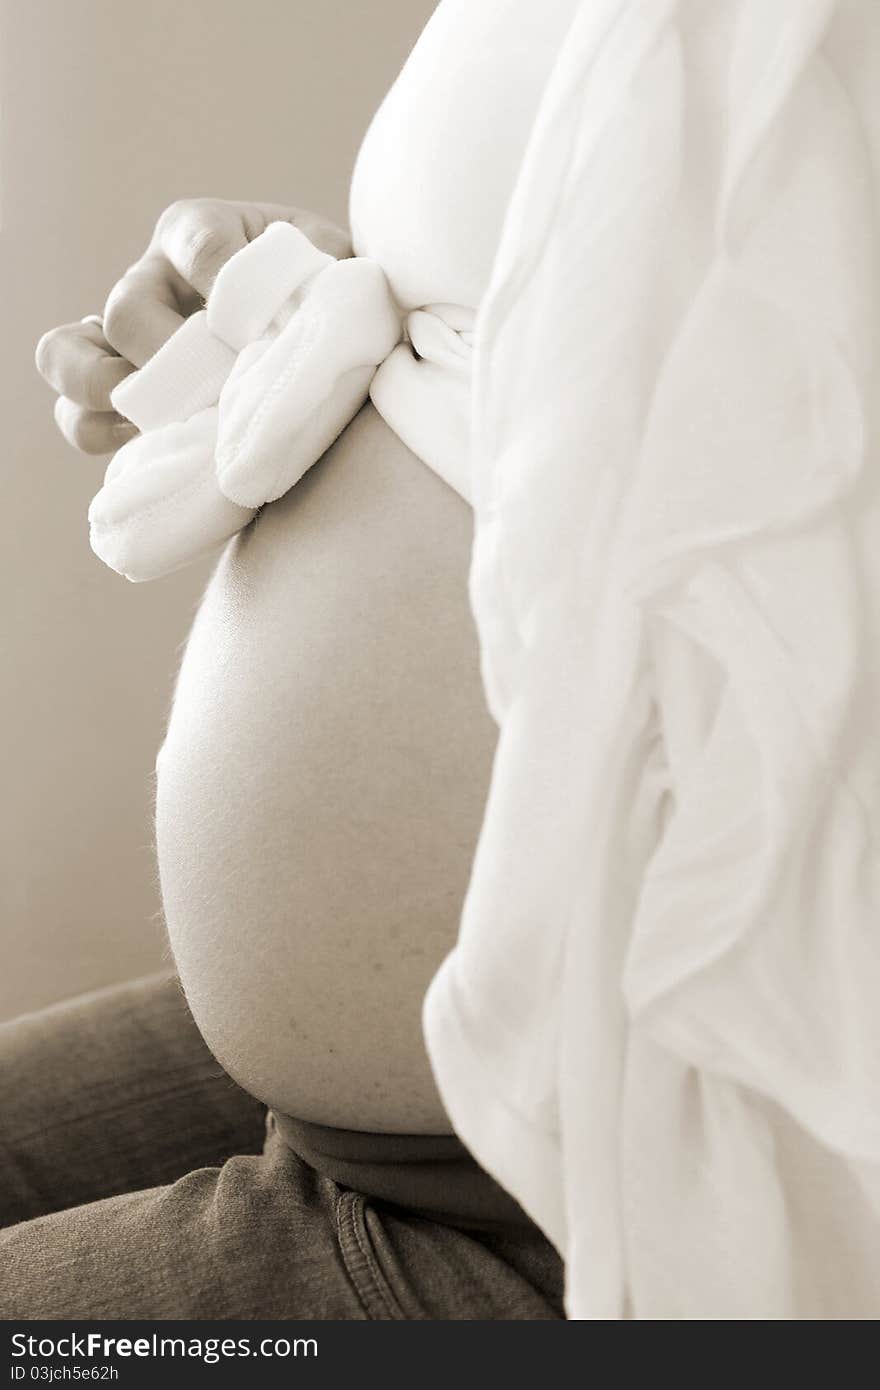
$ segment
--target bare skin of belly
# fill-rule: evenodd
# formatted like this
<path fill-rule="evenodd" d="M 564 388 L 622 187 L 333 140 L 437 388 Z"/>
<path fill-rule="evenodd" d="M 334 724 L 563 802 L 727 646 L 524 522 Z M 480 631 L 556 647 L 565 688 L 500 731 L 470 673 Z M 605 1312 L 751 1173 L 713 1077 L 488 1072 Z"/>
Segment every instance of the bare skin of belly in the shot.
<path fill-rule="evenodd" d="M 157 783 L 157 847 L 169 938 L 186 996 L 209 1046 L 239 1084 L 278 1110 L 320 1123 L 364 1130 L 441 1133 L 450 1128 L 428 1064 L 420 1023 L 422 999 L 431 975 L 453 944 L 488 786 L 496 732 L 484 705 L 466 586 L 473 518 L 465 503 L 412 455 L 368 404 L 307 477 L 230 544 L 208 586 L 185 653 Z"/>

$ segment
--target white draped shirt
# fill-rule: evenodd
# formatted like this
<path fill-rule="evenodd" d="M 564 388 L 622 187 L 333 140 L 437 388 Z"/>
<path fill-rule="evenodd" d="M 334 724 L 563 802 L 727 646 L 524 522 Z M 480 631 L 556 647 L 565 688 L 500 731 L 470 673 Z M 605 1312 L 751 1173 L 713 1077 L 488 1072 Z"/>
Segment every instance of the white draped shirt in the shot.
<path fill-rule="evenodd" d="M 576 1318 L 872 1318 L 880 1315 L 880 782 L 880 509 L 878 495 L 880 296 L 880 6 L 862 0 L 582 0 L 558 49 L 519 170 L 473 339 L 471 484 L 476 523 L 471 582 L 487 696 L 500 730 L 492 781 L 457 945 L 432 982 L 425 1005 L 426 1038 L 441 1091 L 456 1128 L 480 1161 L 516 1196 L 566 1257 L 568 1314 Z"/>

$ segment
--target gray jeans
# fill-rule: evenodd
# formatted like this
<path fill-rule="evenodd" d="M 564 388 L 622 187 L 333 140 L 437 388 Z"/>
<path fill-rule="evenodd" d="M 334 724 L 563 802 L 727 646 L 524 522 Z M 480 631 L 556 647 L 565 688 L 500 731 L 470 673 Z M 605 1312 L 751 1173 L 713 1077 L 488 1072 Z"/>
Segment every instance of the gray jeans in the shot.
<path fill-rule="evenodd" d="M 521 1225 L 483 1231 L 463 1228 L 370 1198 L 321 1174 L 290 1147 L 263 1106 L 236 1086 L 206 1050 L 173 977 L 157 976 L 83 997 L 0 1026 L 0 1312 L 4 1319 L 555 1319 L 561 1317 L 561 1261 L 534 1227 Z"/>

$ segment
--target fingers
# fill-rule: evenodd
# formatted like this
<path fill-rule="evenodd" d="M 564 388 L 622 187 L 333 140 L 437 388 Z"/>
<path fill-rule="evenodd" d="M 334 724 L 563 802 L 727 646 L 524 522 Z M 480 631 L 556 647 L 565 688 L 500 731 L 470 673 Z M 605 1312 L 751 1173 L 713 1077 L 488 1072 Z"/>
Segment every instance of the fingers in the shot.
<path fill-rule="evenodd" d="M 317 247 L 338 259 L 351 256 L 351 244 L 347 233 L 326 218 L 308 211 L 274 203 L 252 203 L 204 198 L 180 201 L 172 205 L 159 217 L 151 248 L 159 252 L 185 283 L 203 297 L 207 296 L 220 269 L 235 253 L 257 237 L 274 221 L 289 222 L 303 232 Z"/>
<path fill-rule="evenodd" d="M 41 338 L 36 350 L 36 366 L 46 380 L 59 394 L 54 410 L 56 423 L 65 439 L 78 451 L 98 455 L 113 452 L 137 434 L 137 429 L 111 409 L 110 391 L 133 370 L 131 363 L 116 355 L 106 339 L 99 319 L 92 318 L 52 329 Z"/>
<path fill-rule="evenodd" d="M 175 202 L 160 217 L 148 251 L 111 290 L 104 311 L 104 332 L 113 348 L 140 368 L 148 361 L 201 303 L 223 264 L 248 241 L 241 212 L 232 204 L 206 199 Z"/>
<path fill-rule="evenodd" d="M 284 219 L 289 221 L 309 238 L 317 248 L 337 259 L 349 258 L 354 254 L 349 233 L 325 217 L 303 210 L 294 210 Z"/>
<path fill-rule="evenodd" d="M 240 203 L 233 205 L 238 208 L 245 223 L 248 240 L 254 240 L 272 221 L 285 221 L 299 230 L 320 250 L 338 259 L 350 258 L 353 253 L 349 234 L 327 218 L 308 210 L 271 203 L 249 204 Z"/>
<path fill-rule="evenodd" d="M 241 205 L 212 199 L 194 199 L 174 204 L 159 218 L 153 244 L 188 285 L 202 296 L 207 296 L 218 272 L 230 257 L 247 244 L 249 240 Z"/>
<path fill-rule="evenodd" d="M 261 234 L 271 221 L 286 221 L 299 228 L 319 248 L 339 259 L 352 254 L 348 234 L 327 219 L 309 212 L 274 204 L 252 204 L 205 198 L 175 202 L 160 216 L 148 251 L 122 278 L 110 293 L 104 312 L 104 332 L 112 348 L 139 367 L 144 365 L 193 311 L 201 307 L 222 267 L 233 255 Z"/>
<path fill-rule="evenodd" d="M 36 368 L 54 390 L 77 405 L 96 412 L 111 410 L 110 392 L 133 371 L 132 364 L 114 353 L 102 331 L 99 322 L 92 320 L 63 325 L 48 332 L 41 338 L 36 350 Z"/>
<path fill-rule="evenodd" d="M 103 318 L 105 335 L 112 348 L 137 367 L 143 366 L 181 325 L 185 316 L 178 310 L 176 290 L 163 257 L 149 252 L 127 272 L 111 291 L 105 306 Z"/>
<path fill-rule="evenodd" d="M 345 260 L 353 254 L 352 241 L 348 233 L 319 213 L 312 213 L 304 207 L 289 207 L 282 203 L 234 203 L 241 213 L 250 242 L 268 227 L 269 222 L 288 222 L 310 240 L 317 249 L 337 260 Z"/>
<path fill-rule="evenodd" d="M 138 434 L 137 428 L 113 411 L 97 411 L 88 409 L 61 395 L 55 403 L 54 414 L 56 423 L 65 439 L 75 448 L 81 452 L 93 455 L 100 455 L 114 452 Z"/>

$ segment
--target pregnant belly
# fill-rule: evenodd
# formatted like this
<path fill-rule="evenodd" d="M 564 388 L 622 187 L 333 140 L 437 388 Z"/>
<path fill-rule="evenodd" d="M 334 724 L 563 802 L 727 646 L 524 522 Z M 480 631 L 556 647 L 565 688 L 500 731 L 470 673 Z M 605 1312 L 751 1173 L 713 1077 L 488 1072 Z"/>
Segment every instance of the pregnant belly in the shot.
<path fill-rule="evenodd" d="M 420 1010 L 425 987 L 453 943 L 488 784 L 494 736 L 479 683 L 477 644 L 465 594 L 472 520 L 466 504 L 415 458 L 368 405 L 305 479 L 229 545 L 207 589 L 185 651 L 167 737 L 157 768 L 157 848 L 167 927 L 177 967 L 193 1014 L 214 1054 L 241 1085 L 276 1108 L 320 1123 L 365 1129 L 436 1133 L 449 1128 L 421 1040 Z"/>

